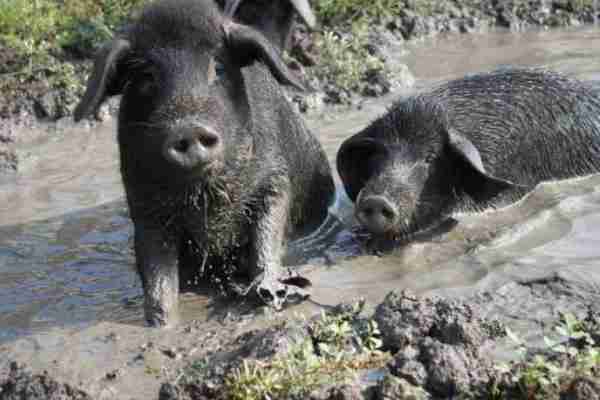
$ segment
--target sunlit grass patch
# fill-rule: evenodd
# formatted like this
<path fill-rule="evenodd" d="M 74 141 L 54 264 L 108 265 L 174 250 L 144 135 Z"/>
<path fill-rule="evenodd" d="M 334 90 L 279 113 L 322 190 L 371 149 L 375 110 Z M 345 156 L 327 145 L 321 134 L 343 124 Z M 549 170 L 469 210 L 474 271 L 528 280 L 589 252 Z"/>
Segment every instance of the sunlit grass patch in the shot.
<path fill-rule="evenodd" d="M 335 314 L 323 313 L 320 318 L 309 323 L 310 336 L 292 346 L 288 352 L 276 356 L 270 361 L 244 361 L 242 366 L 236 369 L 226 378 L 224 388 L 224 398 L 236 400 L 248 400 L 306 398 L 314 389 L 334 383 L 344 383 L 354 378 L 359 370 L 382 368 L 391 358 L 389 353 L 381 351 L 382 342 L 379 338 L 380 333 L 375 322 L 371 320 L 359 318 L 365 302 L 358 302 L 349 309 Z"/>

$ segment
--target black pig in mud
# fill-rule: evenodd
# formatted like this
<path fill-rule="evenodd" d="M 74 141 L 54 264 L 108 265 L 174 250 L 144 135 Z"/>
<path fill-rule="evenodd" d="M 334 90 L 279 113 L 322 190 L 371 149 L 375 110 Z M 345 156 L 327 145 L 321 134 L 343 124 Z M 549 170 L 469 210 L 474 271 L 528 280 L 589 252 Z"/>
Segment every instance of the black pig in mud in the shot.
<path fill-rule="evenodd" d="M 290 275 L 281 265 L 283 247 L 289 235 L 316 229 L 326 216 L 328 206 L 334 195 L 334 186 L 329 165 L 321 146 L 285 100 L 279 84 L 301 86 L 286 68 L 275 47 L 260 31 L 234 21 L 210 0 L 165 0 L 152 3 L 144 9 L 136 20 L 103 49 L 97 58 L 85 95 L 75 112 L 76 121 L 92 113 L 107 96 L 122 94 L 118 122 L 118 136 L 122 177 L 135 232 L 134 243 L 137 269 L 143 283 L 145 319 L 152 325 L 172 325 L 176 320 L 179 289 L 199 277 L 230 293 L 255 294 L 279 307 L 292 292 L 300 292 L 305 280 Z"/>
<path fill-rule="evenodd" d="M 228 14 L 235 15 L 236 19 L 261 31 L 281 51 L 289 49 L 290 41 L 295 25 L 296 16 L 299 16 L 306 26 L 312 30 L 316 24 L 316 18 L 307 0 L 218 0 Z"/>
<path fill-rule="evenodd" d="M 355 203 L 357 220 L 376 237 L 406 240 L 437 225 L 456 213 L 475 211 L 507 205 L 519 199 L 543 181 L 559 180 L 594 173 L 600 169 L 600 100 L 584 84 L 556 73 L 532 69 L 511 69 L 471 76 L 445 83 L 428 92 L 397 101 L 388 112 L 342 144 L 337 156 L 337 167 L 347 193 Z"/>

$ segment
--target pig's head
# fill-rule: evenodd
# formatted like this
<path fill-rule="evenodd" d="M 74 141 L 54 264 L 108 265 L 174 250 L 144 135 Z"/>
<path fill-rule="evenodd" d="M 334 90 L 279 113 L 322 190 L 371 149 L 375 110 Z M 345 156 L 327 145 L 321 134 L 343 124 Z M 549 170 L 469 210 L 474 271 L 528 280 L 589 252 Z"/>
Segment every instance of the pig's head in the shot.
<path fill-rule="evenodd" d="M 224 4 L 224 8 L 228 14 L 233 15 L 240 21 L 245 24 L 249 25 L 264 33 L 269 40 L 283 50 L 289 46 L 290 37 L 293 31 L 296 15 L 298 15 L 308 28 L 313 29 L 316 24 L 316 18 L 307 0 L 218 0 Z"/>
<path fill-rule="evenodd" d="M 165 0 L 152 3 L 143 10 L 137 19 L 101 51 L 97 57 L 84 97 L 75 111 L 75 121 L 94 112 L 107 97 L 122 94 L 119 118 L 119 140 L 122 160 L 127 164 L 125 174 L 134 176 L 137 184 L 179 185 L 200 179 L 223 166 L 225 160 L 235 157 L 236 135 L 240 135 L 249 124 L 252 105 L 243 71 L 253 63 L 264 63 L 279 82 L 301 87 L 287 69 L 273 45 L 258 31 L 248 26 L 236 23 L 227 15 L 222 13 L 212 0 Z"/>
<path fill-rule="evenodd" d="M 405 239 L 418 232 L 433 227 L 464 206 L 484 207 L 514 184 L 492 176 L 485 171 L 480 153 L 470 140 L 448 127 L 443 109 L 424 99 L 417 98 L 403 101 L 395 105 L 387 114 L 375 121 L 366 129 L 345 141 L 338 152 L 337 167 L 347 193 L 356 205 L 356 217 L 361 224 L 373 234 L 390 238 Z"/>

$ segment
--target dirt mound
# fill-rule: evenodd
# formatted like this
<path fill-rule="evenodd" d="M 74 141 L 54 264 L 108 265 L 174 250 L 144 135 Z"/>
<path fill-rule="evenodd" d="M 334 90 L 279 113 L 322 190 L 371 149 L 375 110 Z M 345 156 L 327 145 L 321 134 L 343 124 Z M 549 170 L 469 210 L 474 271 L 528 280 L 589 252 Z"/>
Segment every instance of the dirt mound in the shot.
<path fill-rule="evenodd" d="M 419 298 L 408 292 L 391 292 L 377 308 L 374 317 L 382 333 L 384 346 L 394 353 L 394 359 L 389 365 L 390 373 L 424 389 L 434 395 L 448 397 L 472 393 L 490 380 L 491 360 L 485 353 L 485 348 L 495 339 L 503 336 L 504 329 L 499 322 L 489 321 L 480 318 L 476 308 L 462 301 L 431 298 Z"/>
<path fill-rule="evenodd" d="M 48 373 L 42 374 L 33 374 L 25 369 L 25 367 L 14 362 L 9 365 L 9 370 L 5 379 L 0 379 L 0 400 L 85 400 L 93 399 L 86 393 L 68 385 L 59 383 L 49 376 Z"/>

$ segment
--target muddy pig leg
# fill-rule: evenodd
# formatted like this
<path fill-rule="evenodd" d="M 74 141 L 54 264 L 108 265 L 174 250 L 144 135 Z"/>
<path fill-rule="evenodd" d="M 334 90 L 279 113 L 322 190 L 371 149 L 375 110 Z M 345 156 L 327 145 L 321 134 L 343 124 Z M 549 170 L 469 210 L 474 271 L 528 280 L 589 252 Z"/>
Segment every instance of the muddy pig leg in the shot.
<path fill-rule="evenodd" d="M 265 213 L 258 219 L 254 228 L 252 246 L 252 250 L 255 268 L 253 276 L 257 285 L 257 293 L 262 300 L 276 309 L 281 309 L 288 298 L 294 296 L 307 297 L 308 293 L 302 287 L 309 285 L 307 280 L 299 277 L 295 277 L 280 264 L 283 253 L 289 220 L 290 200 L 289 190 L 280 189 L 264 198 Z"/>
<path fill-rule="evenodd" d="M 144 313 L 146 321 L 152 326 L 173 326 L 177 323 L 178 309 L 179 278 L 178 273 L 178 255 L 176 245 L 166 241 L 163 233 L 158 227 L 142 222 L 135 222 L 135 249 L 138 272 L 141 278 L 144 292 Z"/>

